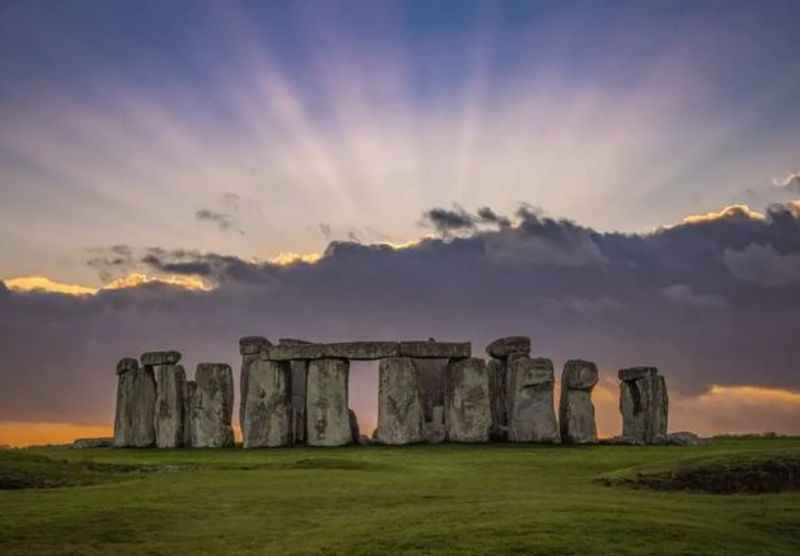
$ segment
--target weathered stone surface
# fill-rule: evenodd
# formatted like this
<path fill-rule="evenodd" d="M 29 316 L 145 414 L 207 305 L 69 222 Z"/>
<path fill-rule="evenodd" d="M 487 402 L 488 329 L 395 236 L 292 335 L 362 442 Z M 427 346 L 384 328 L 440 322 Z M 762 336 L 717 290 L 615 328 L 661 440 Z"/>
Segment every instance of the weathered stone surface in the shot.
<path fill-rule="evenodd" d="M 401 345 L 397 342 L 346 342 L 344 343 L 321 343 L 271 346 L 262 349 L 261 354 L 262 359 L 284 361 L 289 360 L 304 359 L 309 360 L 326 359 L 372 360 L 399 356 Z"/>
<path fill-rule="evenodd" d="M 233 408 L 233 374 L 230 366 L 223 363 L 199 363 L 195 375 L 196 389 L 192 398 L 192 414 L 191 443 L 193 447 L 217 448 L 234 446 L 234 436 L 231 424 Z"/>
<path fill-rule="evenodd" d="M 244 418 L 248 394 L 250 368 L 256 361 L 260 360 L 260 351 L 265 347 L 272 345 L 268 339 L 260 336 L 248 336 L 239 339 L 240 351 L 242 358 L 242 362 L 240 370 L 240 383 L 239 420 L 240 430 L 244 431 Z"/>
<path fill-rule="evenodd" d="M 291 370 L 289 362 L 265 361 L 257 360 L 249 367 L 249 384 L 245 406 L 244 425 L 242 430 L 244 448 L 290 446 L 292 439 L 291 387 Z"/>
<path fill-rule="evenodd" d="M 85 449 L 108 448 L 112 447 L 114 443 L 114 437 L 100 437 L 98 438 L 82 438 L 74 440 L 71 446 L 74 449 Z"/>
<path fill-rule="evenodd" d="M 192 447 L 192 414 L 193 400 L 196 390 L 196 382 L 187 380 L 184 384 L 183 402 L 184 410 L 184 422 L 183 445 L 185 447 Z"/>
<path fill-rule="evenodd" d="M 447 376 L 446 414 L 447 434 L 449 440 L 455 442 L 487 442 L 490 438 L 490 431 L 492 423 L 489 384 L 489 377 L 485 363 L 482 359 L 470 358 L 452 361 L 448 366 Z"/>
<path fill-rule="evenodd" d="M 467 358 L 471 356 L 471 342 L 438 342 L 430 341 L 408 341 L 400 342 L 400 356 L 424 359 L 438 359 Z"/>
<path fill-rule="evenodd" d="M 306 395 L 306 377 L 308 366 L 308 360 L 290 360 L 291 372 L 291 383 L 292 401 L 291 405 L 293 429 L 293 445 L 300 445 L 305 443 L 305 439 L 306 421 L 305 417 Z M 308 345 L 310 342 L 298 339 L 290 338 L 281 338 L 278 345 Z"/>
<path fill-rule="evenodd" d="M 154 352 L 147 352 L 142 354 L 140 358 L 141 364 L 143 366 L 174 365 L 180 362 L 181 354 L 176 351 L 156 351 Z"/>
<path fill-rule="evenodd" d="M 556 443 L 560 441 L 555 413 L 553 396 L 554 382 L 553 364 L 549 359 L 520 357 L 511 362 L 508 370 L 509 392 L 508 418 L 509 438 L 512 442 L 537 442 Z"/>
<path fill-rule="evenodd" d="M 417 368 L 411 358 L 399 357 L 380 360 L 379 372 L 378 441 L 387 444 L 400 445 L 420 442 L 423 440 L 424 410 L 423 400 Z"/>
<path fill-rule="evenodd" d="M 492 425 L 490 436 L 492 441 L 504 441 L 508 440 L 508 424 L 507 401 L 508 386 L 507 383 L 507 365 L 504 359 L 491 358 L 487 365 L 487 371 L 489 375 L 490 387 L 490 396 L 492 415 Z"/>
<path fill-rule="evenodd" d="M 185 372 L 181 365 L 163 365 L 156 368 L 155 372 L 157 385 L 156 409 L 154 425 L 156 436 L 156 445 L 161 448 L 174 448 L 182 446 L 184 442 L 185 410 L 184 406 Z"/>
<path fill-rule="evenodd" d="M 522 336 L 512 336 L 498 339 L 492 342 L 487 346 L 486 351 L 490 356 L 503 359 L 513 354 L 529 355 L 531 348 L 530 338 Z"/>
<path fill-rule="evenodd" d="M 623 420 L 623 437 L 635 439 L 646 444 L 658 444 L 666 442 L 667 438 L 668 404 L 668 396 L 664 377 L 658 374 L 655 368 L 620 369 L 619 376 L 623 379 L 620 383 L 620 409 Z"/>
<path fill-rule="evenodd" d="M 248 336 L 240 338 L 239 343 L 241 355 L 258 355 L 263 347 L 266 347 L 272 345 L 267 338 L 260 336 Z"/>
<path fill-rule="evenodd" d="M 348 412 L 349 419 L 349 423 L 351 434 L 351 439 L 352 443 L 357 444 L 361 444 L 360 438 L 361 438 L 358 420 L 356 413 L 350 408 Z"/>
<path fill-rule="evenodd" d="M 622 369 L 618 371 L 618 376 L 621 381 L 627 381 L 636 380 L 641 378 L 654 377 L 659 373 L 656 367 L 634 367 L 632 368 Z"/>
<path fill-rule="evenodd" d="M 118 380 L 114 434 L 114 446 L 119 447 L 149 447 L 155 443 L 154 421 L 156 402 L 156 386 L 154 374 L 151 366 L 139 369 L 130 370 L 118 375 Z"/>
<path fill-rule="evenodd" d="M 562 387 L 572 390 L 591 390 L 595 387 L 599 380 L 599 373 L 596 364 L 593 362 L 576 359 L 567 361 L 562 372 Z"/>
<path fill-rule="evenodd" d="M 131 358 L 127 357 L 120 360 L 117 365 L 116 370 L 117 375 L 130 371 L 138 370 L 139 366 L 138 360 Z"/>
<path fill-rule="evenodd" d="M 432 417 L 430 421 L 426 420 L 423 426 L 423 435 L 426 442 L 436 444 L 445 442 L 447 435 L 447 430 L 445 422 L 445 409 L 443 405 L 433 407 Z"/>
<path fill-rule="evenodd" d="M 569 360 L 564 367 L 561 379 L 561 395 L 559 409 L 559 420 L 562 443 L 575 444 L 597 443 L 597 431 L 594 406 L 591 400 L 591 392 L 599 379 L 599 375 L 596 365 L 592 362 L 580 360 Z"/>
<path fill-rule="evenodd" d="M 310 362 L 308 367 L 306 398 L 306 443 L 311 446 L 341 446 L 349 443 L 351 439 L 349 420 L 348 385 L 349 375 L 349 361 L 341 359 L 318 359 Z"/>

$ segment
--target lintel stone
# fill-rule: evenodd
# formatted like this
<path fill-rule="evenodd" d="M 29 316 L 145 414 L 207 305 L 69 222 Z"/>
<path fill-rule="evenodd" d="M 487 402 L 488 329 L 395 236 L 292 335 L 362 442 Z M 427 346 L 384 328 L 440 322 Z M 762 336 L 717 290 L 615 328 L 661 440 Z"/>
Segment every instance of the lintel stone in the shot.
<path fill-rule="evenodd" d="M 147 352 L 142 354 L 140 358 L 141 364 L 145 366 L 176 365 L 181 359 L 181 354 L 176 351 L 156 351 L 152 352 Z"/>
<path fill-rule="evenodd" d="M 619 370 L 618 375 L 619 379 L 623 381 L 629 381 L 636 380 L 647 377 L 654 377 L 659 373 L 656 367 L 633 367 Z"/>

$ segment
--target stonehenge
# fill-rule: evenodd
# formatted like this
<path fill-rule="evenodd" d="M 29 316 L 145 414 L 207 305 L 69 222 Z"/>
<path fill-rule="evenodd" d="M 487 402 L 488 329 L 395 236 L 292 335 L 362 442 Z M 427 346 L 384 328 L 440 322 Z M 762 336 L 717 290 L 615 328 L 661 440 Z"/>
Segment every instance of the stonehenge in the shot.
<path fill-rule="evenodd" d="M 141 367 L 136 359 L 130 358 L 124 358 L 117 364 L 117 373 L 118 379 L 114 433 L 114 446 L 142 448 L 152 446 L 156 439 L 154 426 L 156 403 L 156 385 L 154 373 L 152 366 L 148 365 Z"/>
<path fill-rule="evenodd" d="M 561 439 L 564 444 L 588 444 L 597 442 L 597 431 L 594 406 L 591 400 L 591 393 L 600 378 L 596 365 L 592 362 L 577 359 L 567 361 L 564 367 L 561 378 L 561 394 L 559 408 L 559 418 Z"/>
<path fill-rule="evenodd" d="M 554 407 L 554 373 L 552 361 L 542 358 L 519 357 L 512 361 L 508 370 L 508 418 L 509 440 L 513 442 L 530 442 L 559 443 L 560 437 Z"/>
<path fill-rule="evenodd" d="M 658 373 L 658 369 L 653 367 L 634 367 L 619 370 L 618 375 L 620 382 L 620 398 L 619 405 L 623 420 L 622 438 L 633 443 L 652 444 L 664 444 L 667 440 L 668 400 L 665 378 Z"/>
<path fill-rule="evenodd" d="M 348 398 L 349 361 L 345 359 L 322 358 L 310 361 L 306 381 L 306 418 L 307 422 L 306 443 L 311 446 L 342 446 L 348 444 L 352 438 L 350 424 Z"/>
<path fill-rule="evenodd" d="M 447 439 L 453 442 L 489 442 L 492 418 L 490 395 L 490 381 L 486 365 L 483 359 L 473 358 L 451 361 L 447 369 L 447 384 L 445 418 L 447 429 Z"/>
<path fill-rule="evenodd" d="M 487 346 L 486 351 L 490 358 L 488 365 L 490 382 L 493 426 L 492 424 L 491 439 L 497 441 L 503 441 L 508 440 L 509 432 L 509 394 L 508 369 L 511 362 L 516 358 L 529 356 L 531 347 L 530 339 L 522 336 L 511 336 L 497 339 Z"/>
<path fill-rule="evenodd" d="M 191 447 L 209 448 L 232 447 L 234 443 L 234 436 L 231 424 L 233 409 L 233 376 L 231 367 L 223 363 L 199 363 L 195 375 L 196 384 L 191 403 Z"/>
<path fill-rule="evenodd" d="M 184 408 L 185 372 L 181 365 L 166 364 L 158 367 L 156 371 L 156 415 L 154 423 L 156 444 L 160 448 L 175 448 L 180 447 L 184 444 L 185 406 Z"/>
<path fill-rule="evenodd" d="M 245 408 L 242 432 L 244 448 L 287 446 L 291 444 L 293 425 L 292 418 L 291 367 L 288 362 L 264 361 L 259 359 L 250 366 L 249 371 L 247 397 L 240 402 Z"/>
<path fill-rule="evenodd" d="M 376 439 L 379 443 L 399 445 L 422 442 L 424 438 L 423 429 L 425 423 L 424 406 L 419 374 L 413 359 L 405 357 L 381 359 L 379 369 L 379 392 L 378 421 Z"/>
<path fill-rule="evenodd" d="M 493 442 L 591 444 L 599 442 L 591 393 L 600 380 L 596 363 L 575 358 L 566 362 L 561 375 L 561 392 L 557 412 L 554 399 L 555 375 L 551 359 L 531 355 L 531 342 L 527 336 L 501 337 L 486 346 L 487 360 L 473 356 L 470 342 L 406 341 L 378 341 L 319 343 L 283 337 L 274 343 L 262 336 L 245 336 L 238 341 L 241 358 L 239 424 L 244 449 L 298 446 L 337 446 L 369 442 L 360 429 L 358 418 L 349 406 L 350 360 L 378 360 L 379 383 L 377 421 L 373 441 L 389 445 L 450 442 L 477 443 Z M 235 446 L 233 426 L 234 376 L 227 363 L 197 363 L 194 380 L 188 380 L 178 350 L 145 352 L 139 359 L 125 357 L 118 362 L 113 446 L 119 448 L 226 448 Z M 619 408 L 623 419 L 622 443 L 637 444 L 673 443 L 667 433 L 668 399 L 665 380 L 654 367 L 634 367 L 619 370 L 620 390 Z"/>

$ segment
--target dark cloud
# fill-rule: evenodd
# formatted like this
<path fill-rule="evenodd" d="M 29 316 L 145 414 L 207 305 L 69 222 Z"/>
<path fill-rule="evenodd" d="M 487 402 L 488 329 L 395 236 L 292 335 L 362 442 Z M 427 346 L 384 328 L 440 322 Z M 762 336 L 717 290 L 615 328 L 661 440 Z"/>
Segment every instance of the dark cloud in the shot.
<path fill-rule="evenodd" d="M 281 266 L 212 253 L 150 248 L 134 261 L 150 273 L 198 276 L 217 285 L 213 291 L 202 292 L 155 284 L 84 297 L 0 290 L 0 419 L 112 420 L 115 365 L 117 358 L 151 349 L 174 348 L 183 351 L 189 372 L 199 360 L 238 362 L 237 338 L 258 333 L 273 338 L 288 336 L 320 340 L 429 338 L 472 340 L 477 355 L 492 338 L 511 334 L 531 335 L 535 354 L 554 358 L 557 365 L 576 357 L 596 360 L 606 375 L 625 365 L 659 365 L 674 392 L 693 396 L 715 385 L 756 385 L 800 390 L 800 352 L 795 333 L 800 300 L 800 211 L 795 204 L 770 206 L 763 217 L 738 208 L 645 234 L 603 233 L 566 220 L 549 218 L 530 206 L 520 208 L 514 226 L 465 227 L 463 213 L 437 219 L 462 233 L 445 238 L 428 238 L 409 248 L 396 250 L 387 245 L 331 242 L 319 261 Z"/>
<path fill-rule="evenodd" d="M 332 236 L 332 230 L 331 226 L 325 223 L 321 223 L 320 222 L 319 227 L 320 232 L 326 240 L 330 240 Z"/>
<path fill-rule="evenodd" d="M 123 274 L 130 272 L 135 266 L 135 260 L 132 248 L 126 245 L 115 245 L 110 247 L 92 248 L 87 250 L 92 256 L 85 262 L 88 266 L 96 270 L 101 280 L 106 283 Z"/>
<path fill-rule="evenodd" d="M 481 222 L 495 224 L 501 228 L 507 228 L 511 226 L 511 222 L 509 218 L 498 214 L 492 209 L 489 207 L 481 207 L 477 213 L 478 218 Z"/>
<path fill-rule="evenodd" d="M 423 215 L 423 223 L 434 227 L 439 234 L 446 237 L 452 233 L 467 230 L 472 230 L 475 226 L 475 217 L 466 212 L 462 207 L 455 205 L 453 209 L 448 209 L 436 207 L 429 210 Z"/>
<path fill-rule="evenodd" d="M 233 217 L 230 214 L 217 212 L 207 209 L 201 209 L 195 212 L 195 218 L 200 221 L 208 222 L 216 224 L 221 231 L 227 231 L 232 229 L 234 225 Z"/>

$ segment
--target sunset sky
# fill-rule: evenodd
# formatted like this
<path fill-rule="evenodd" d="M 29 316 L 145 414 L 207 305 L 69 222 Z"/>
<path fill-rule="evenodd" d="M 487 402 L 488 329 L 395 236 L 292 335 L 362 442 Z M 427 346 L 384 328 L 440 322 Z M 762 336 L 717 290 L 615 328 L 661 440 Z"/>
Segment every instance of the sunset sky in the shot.
<path fill-rule="evenodd" d="M 653 364 L 667 377 L 671 400 L 670 429 L 703 433 L 775 431 L 800 434 L 800 24 L 799 2 L 427 2 L 128 2 L 0 0 L 0 445 L 54 442 L 111 431 L 117 359 L 156 349 L 179 349 L 190 376 L 199 361 L 227 361 L 239 372 L 239 336 L 296 337 L 312 340 L 409 339 L 471 340 L 478 356 L 489 341 L 502 335 L 529 334 L 536 356 L 552 357 L 558 371 L 570 357 L 595 360 L 603 376 L 594 394 L 601 436 L 619 434 L 617 368 Z M 350 401 L 368 430 L 376 420 L 377 364 L 353 364 Z"/>

